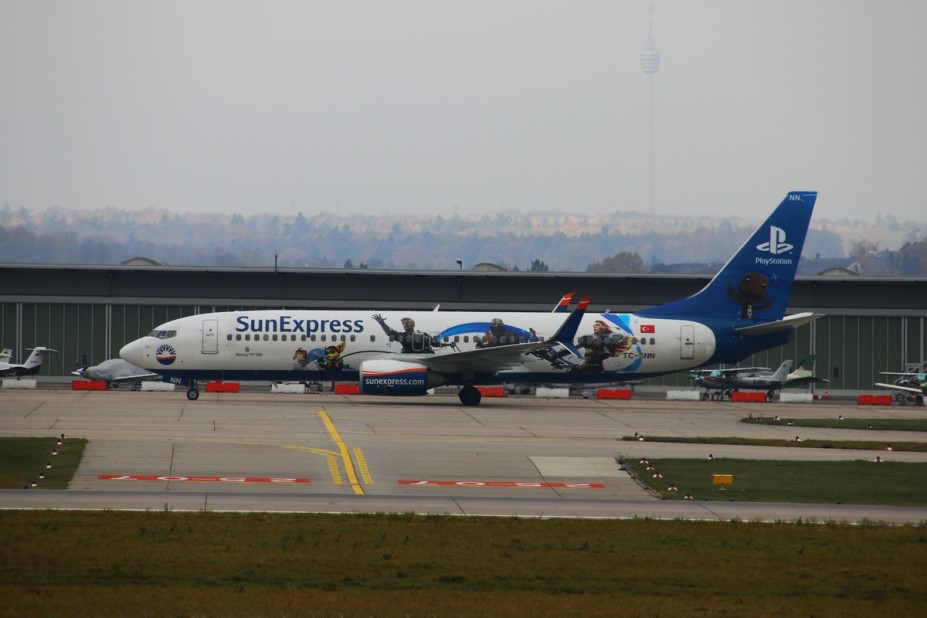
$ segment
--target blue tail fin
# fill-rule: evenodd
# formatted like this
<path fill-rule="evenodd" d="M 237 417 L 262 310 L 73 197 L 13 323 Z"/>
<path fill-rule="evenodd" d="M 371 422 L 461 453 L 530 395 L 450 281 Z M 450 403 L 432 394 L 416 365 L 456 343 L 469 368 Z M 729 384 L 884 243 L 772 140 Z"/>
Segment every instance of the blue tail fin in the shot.
<path fill-rule="evenodd" d="M 757 323 L 782 320 L 786 308 L 817 195 L 816 192 L 792 191 L 705 287 L 697 293 L 687 298 L 637 312 L 638 316 L 676 318 L 717 318 L 746 321 Z"/>

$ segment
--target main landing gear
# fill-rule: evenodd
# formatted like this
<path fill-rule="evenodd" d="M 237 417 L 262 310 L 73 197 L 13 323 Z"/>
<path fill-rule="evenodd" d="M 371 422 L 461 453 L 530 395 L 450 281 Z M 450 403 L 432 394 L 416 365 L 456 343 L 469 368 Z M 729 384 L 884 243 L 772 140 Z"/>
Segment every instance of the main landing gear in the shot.
<path fill-rule="evenodd" d="M 196 381 L 192 381 L 190 386 L 186 393 L 188 400 L 195 401 L 198 399 L 200 394 Z"/>
<path fill-rule="evenodd" d="M 482 396 L 479 390 L 472 385 L 464 385 L 459 392 L 459 398 L 462 404 L 466 406 L 475 406 L 479 404 Z"/>

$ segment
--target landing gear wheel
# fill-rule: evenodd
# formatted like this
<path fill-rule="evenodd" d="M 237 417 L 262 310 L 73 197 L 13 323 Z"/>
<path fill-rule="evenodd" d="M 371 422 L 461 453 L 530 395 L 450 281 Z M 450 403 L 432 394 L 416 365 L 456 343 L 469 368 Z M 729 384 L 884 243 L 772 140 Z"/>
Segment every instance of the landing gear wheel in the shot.
<path fill-rule="evenodd" d="M 199 391 L 196 387 L 191 387 L 187 392 L 187 398 L 192 401 L 194 401 L 198 399 L 199 395 Z"/>
<path fill-rule="evenodd" d="M 460 389 L 459 396 L 460 401 L 466 406 L 475 406 L 479 404 L 481 400 L 481 392 L 473 386 L 469 385 Z"/>

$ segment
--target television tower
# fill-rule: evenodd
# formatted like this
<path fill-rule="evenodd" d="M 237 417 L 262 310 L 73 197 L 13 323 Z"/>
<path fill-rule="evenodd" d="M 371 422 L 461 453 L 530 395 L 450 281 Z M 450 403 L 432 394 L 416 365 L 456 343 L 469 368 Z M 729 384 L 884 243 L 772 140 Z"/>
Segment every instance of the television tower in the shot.
<path fill-rule="evenodd" d="M 648 127 L 648 147 L 649 151 L 648 168 L 647 211 L 653 215 L 655 211 L 654 188 L 654 75 L 659 68 L 661 56 L 654 43 L 652 34 L 653 28 L 653 7 L 651 2 L 649 10 L 650 14 L 648 38 L 643 49 L 639 55 L 642 71 L 649 76 Z"/>

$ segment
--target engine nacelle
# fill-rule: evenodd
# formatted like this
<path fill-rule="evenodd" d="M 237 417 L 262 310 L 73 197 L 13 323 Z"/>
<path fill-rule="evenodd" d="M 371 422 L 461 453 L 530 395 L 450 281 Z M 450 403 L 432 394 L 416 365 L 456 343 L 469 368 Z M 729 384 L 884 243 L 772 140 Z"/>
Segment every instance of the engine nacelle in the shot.
<path fill-rule="evenodd" d="M 360 366 L 360 390 L 362 394 L 402 396 L 412 396 L 425 395 L 429 389 L 445 384 L 443 376 L 430 371 L 426 366 L 416 363 L 390 359 L 364 361 Z"/>

